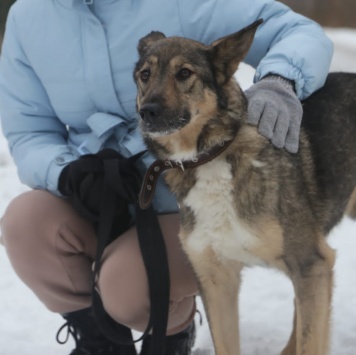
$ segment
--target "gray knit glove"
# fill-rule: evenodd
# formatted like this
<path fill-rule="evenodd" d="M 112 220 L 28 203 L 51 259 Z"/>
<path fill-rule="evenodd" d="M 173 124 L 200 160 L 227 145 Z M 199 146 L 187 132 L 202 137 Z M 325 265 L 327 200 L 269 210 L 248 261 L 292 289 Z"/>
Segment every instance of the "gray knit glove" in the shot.
<path fill-rule="evenodd" d="M 278 148 L 283 148 L 292 153 L 298 152 L 300 127 L 303 113 L 302 105 L 295 93 L 293 89 L 293 83 L 286 79 L 277 75 L 270 75 L 258 82 L 246 91 L 245 94 L 248 100 L 248 123 L 254 125 L 258 125 L 258 129 L 259 133 L 272 141 L 272 144 Z"/>

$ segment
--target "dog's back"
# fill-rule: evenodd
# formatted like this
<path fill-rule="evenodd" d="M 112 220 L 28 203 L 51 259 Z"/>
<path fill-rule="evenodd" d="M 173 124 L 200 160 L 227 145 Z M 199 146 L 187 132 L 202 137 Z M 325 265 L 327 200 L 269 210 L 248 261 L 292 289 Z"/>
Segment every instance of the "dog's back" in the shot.
<path fill-rule="evenodd" d="M 317 206 L 316 210 L 321 208 L 325 217 L 323 222 L 325 234 L 341 219 L 356 183 L 356 74 L 342 73 L 333 73 L 328 76 L 325 86 L 303 102 L 304 113 L 302 126 L 306 133 L 310 143 L 311 154 L 313 159 L 319 197 L 317 202 L 324 206 Z"/>

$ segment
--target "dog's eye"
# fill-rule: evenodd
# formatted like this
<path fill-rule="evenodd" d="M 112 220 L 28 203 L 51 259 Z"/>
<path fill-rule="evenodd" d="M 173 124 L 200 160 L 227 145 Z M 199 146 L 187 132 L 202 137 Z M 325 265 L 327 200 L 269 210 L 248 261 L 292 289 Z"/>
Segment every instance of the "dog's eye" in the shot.
<path fill-rule="evenodd" d="M 150 76 L 150 70 L 148 69 L 144 69 L 146 70 L 142 70 L 140 73 L 140 79 L 144 82 L 148 81 L 148 80 Z"/>
<path fill-rule="evenodd" d="M 182 68 L 178 71 L 177 75 L 176 75 L 179 80 L 183 80 L 187 79 L 191 76 L 192 72 L 190 69 L 186 68 Z"/>

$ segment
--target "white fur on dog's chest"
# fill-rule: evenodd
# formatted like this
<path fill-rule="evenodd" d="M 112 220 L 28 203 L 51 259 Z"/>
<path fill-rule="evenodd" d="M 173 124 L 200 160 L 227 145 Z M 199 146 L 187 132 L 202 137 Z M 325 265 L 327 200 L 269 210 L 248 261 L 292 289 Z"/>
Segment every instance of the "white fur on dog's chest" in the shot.
<path fill-rule="evenodd" d="M 260 244 L 260 240 L 248 230 L 240 220 L 234 207 L 234 195 L 232 181 L 231 166 L 225 160 L 215 160 L 202 166 L 197 169 L 197 182 L 189 192 L 183 203 L 187 206 L 194 212 L 195 220 L 194 230 L 189 235 L 187 239 L 187 246 L 197 252 L 203 252 L 207 247 L 211 247 L 215 253 L 223 258 L 238 260 L 249 265 L 260 265 L 264 264 L 262 260 L 251 253 L 251 251 Z"/>

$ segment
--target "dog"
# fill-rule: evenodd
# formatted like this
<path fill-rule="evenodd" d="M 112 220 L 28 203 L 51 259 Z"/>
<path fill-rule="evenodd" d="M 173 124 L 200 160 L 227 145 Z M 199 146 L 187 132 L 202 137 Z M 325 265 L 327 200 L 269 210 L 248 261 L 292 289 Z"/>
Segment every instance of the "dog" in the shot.
<path fill-rule="evenodd" d="M 141 193 L 141 205 L 146 208 L 151 200 L 157 178 L 163 170 L 168 187 L 177 197 L 181 222 L 179 237 L 183 248 L 196 274 L 215 349 L 217 355 L 240 355 L 237 305 L 241 269 L 245 266 L 259 265 L 280 270 L 291 279 L 295 293 L 294 327 L 288 343 L 282 352 L 283 355 L 322 355 L 328 353 L 330 312 L 333 284 L 334 250 L 327 244 L 326 237 L 334 226 L 346 215 L 356 218 L 356 74 L 340 73 L 329 74 L 325 85 L 303 102 L 304 114 L 301 127 L 299 151 L 296 155 L 274 147 L 269 140 L 259 134 L 256 127 L 247 123 L 247 100 L 233 76 L 249 49 L 260 20 L 238 32 L 217 40 L 208 46 L 192 40 L 178 37 L 167 38 L 161 32 L 153 32 L 140 40 L 138 46 L 139 59 L 134 70 L 134 77 L 137 87 L 137 110 L 141 117 L 139 125 L 147 147 L 159 158 L 146 173 Z"/>

